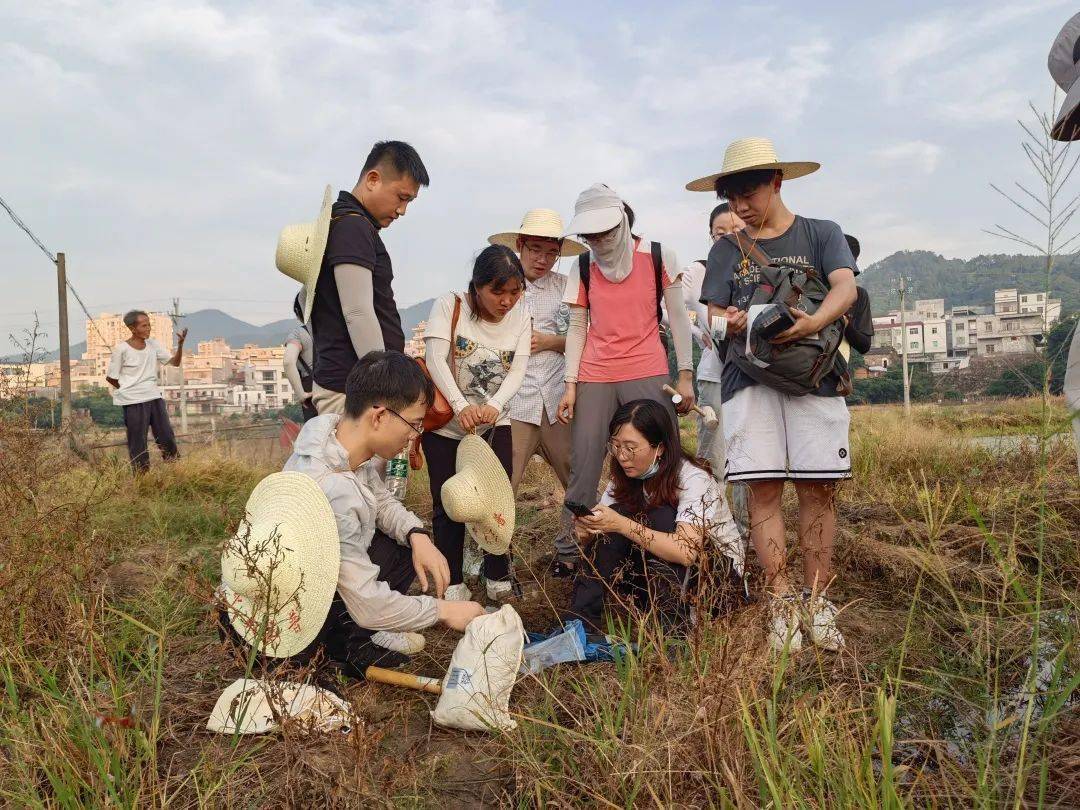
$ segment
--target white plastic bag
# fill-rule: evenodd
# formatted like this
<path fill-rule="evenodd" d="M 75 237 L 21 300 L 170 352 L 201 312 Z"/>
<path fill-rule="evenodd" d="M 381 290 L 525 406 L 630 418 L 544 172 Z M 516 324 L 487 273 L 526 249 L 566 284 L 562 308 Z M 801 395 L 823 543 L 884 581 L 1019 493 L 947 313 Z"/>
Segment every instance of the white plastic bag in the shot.
<path fill-rule="evenodd" d="M 505 605 L 498 611 L 475 618 L 467 625 L 464 636 L 455 650 L 442 686 L 443 690 L 436 708 L 430 715 L 438 725 L 457 729 L 482 731 L 515 729 L 517 725 L 508 712 L 508 704 L 522 658 L 524 631 L 520 617 L 511 606 Z"/>

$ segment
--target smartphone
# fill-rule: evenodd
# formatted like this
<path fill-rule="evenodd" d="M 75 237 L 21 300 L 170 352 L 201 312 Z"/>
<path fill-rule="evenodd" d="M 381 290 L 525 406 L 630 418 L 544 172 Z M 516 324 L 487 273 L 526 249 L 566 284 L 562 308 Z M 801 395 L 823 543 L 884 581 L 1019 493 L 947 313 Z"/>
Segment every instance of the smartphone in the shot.
<path fill-rule="evenodd" d="M 592 514 L 592 509 L 579 502 L 567 499 L 568 500 L 564 500 L 564 506 L 577 517 L 583 517 Z"/>

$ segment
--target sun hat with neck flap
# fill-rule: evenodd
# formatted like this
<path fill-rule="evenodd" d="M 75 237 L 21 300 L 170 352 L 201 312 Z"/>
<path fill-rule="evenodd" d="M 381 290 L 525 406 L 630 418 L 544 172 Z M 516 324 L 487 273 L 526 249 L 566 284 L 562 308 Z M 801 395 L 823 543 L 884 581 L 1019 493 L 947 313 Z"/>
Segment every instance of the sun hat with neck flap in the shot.
<path fill-rule="evenodd" d="M 562 246 L 560 256 L 565 257 L 578 255 L 587 251 L 587 247 L 575 240 L 565 237 L 561 216 L 555 210 L 538 208 L 527 211 L 518 230 L 498 233 L 489 237 L 488 242 L 493 245 L 502 245 L 517 251 L 519 237 L 526 237 L 530 236 L 561 240 Z"/>
<path fill-rule="evenodd" d="M 701 192 L 714 192 L 717 178 L 748 171 L 770 169 L 781 171 L 785 180 L 795 179 L 812 173 L 820 168 L 820 163 L 809 161 L 781 161 L 772 142 L 768 138 L 752 137 L 732 141 L 726 149 L 721 171 L 692 181 L 686 184 L 685 188 L 690 191 Z"/>
<path fill-rule="evenodd" d="M 318 217 L 312 222 L 289 225 L 282 229 L 278 239 L 275 258 L 276 267 L 283 274 L 304 285 L 305 295 L 302 322 L 309 322 L 315 296 L 316 286 L 328 239 L 332 208 L 332 188 L 327 184 Z"/>
<path fill-rule="evenodd" d="M 312 478 L 300 472 L 281 472 L 268 475 L 254 488 L 247 502 L 245 518 L 221 553 L 221 594 L 231 625 L 243 640 L 267 656 L 281 658 L 300 653 L 316 638 L 326 619 L 337 587 L 340 563 L 339 537 L 335 517 L 327 498 Z"/>
<path fill-rule="evenodd" d="M 621 223 L 625 215 L 624 203 L 617 193 L 607 185 L 596 183 L 582 191 L 576 200 L 574 216 L 565 231 L 565 235 L 580 234 L 600 234 L 611 230 Z"/>
<path fill-rule="evenodd" d="M 1072 141 L 1080 139 L 1080 13 L 1077 13 L 1066 22 L 1053 43 L 1048 58 L 1048 68 L 1055 82 L 1067 95 L 1058 112 L 1057 117 L 1051 129 L 1051 136 L 1057 141 Z"/>

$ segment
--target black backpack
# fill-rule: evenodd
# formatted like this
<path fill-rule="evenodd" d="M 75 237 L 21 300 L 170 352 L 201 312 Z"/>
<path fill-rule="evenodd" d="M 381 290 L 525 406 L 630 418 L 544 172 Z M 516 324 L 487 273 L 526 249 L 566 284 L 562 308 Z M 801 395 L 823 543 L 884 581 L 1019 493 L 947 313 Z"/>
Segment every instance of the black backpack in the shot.
<path fill-rule="evenodd" d="M 663 261 L 660 242 L 651 241 L 651 255 L 655 276 L 657 324 L 662 324 L 662 313 L 661 304 L 663 295 L 662 282 Z M 588 296 L 590 284 L 591 251 L 587 251 L 579 255 L 579 278 Z"/>
<path fill-rule="evenodd" d="M 799 396 L 816 392 L 825 376 L 836 368 L 842 379 L 836 390 L 838 395 L 845 396 L 852 390 L 845 363 L 837 363 L 838 350 L 843 338 L 844 321 L 842 317 L 823 328 L 816 337 L 807 337 L 793 343 L 777 344 L 751 336 L 749 353 L 745 334 L 733 336 L 729 343 L 727 358 L 749 377 L 782 393 Z M 742 232 L 725 236 L 739 249 L 744 261 L 753 260 L 760 268 L 760 280 L 747 307 L 778 302 L 810 314 L 817 311 L 830 289 L 826 281 L 813 268 L 805 269 L 773 264 L 771 258 L 752 240 Z"/>

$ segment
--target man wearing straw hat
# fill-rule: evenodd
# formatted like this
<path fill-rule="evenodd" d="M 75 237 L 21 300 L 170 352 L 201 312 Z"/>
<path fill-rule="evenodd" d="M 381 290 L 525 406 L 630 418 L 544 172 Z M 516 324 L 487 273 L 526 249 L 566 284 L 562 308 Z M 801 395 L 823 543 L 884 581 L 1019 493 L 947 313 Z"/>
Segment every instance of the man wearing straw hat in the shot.
<path fill-rule="evenodd" d="M 373 350 L 404 351 L 405 339 L 392 288 L 393 272 L 390 257 L 379 232 L 404 215 L 408 206 L 429 183 L 428 172 L 413 146 L 400 141 L 377 142 L 367 157 L 361 175 L 351 192 L 342 191 L 331 207 L 329 186 L 317 222 L 285 227 L 278 240 L 277 269 L 306 286 L 304 322 L 310 321 L 315 354 L 312 401 L 318 413 L 344 413 L 346 379 L 358 359 Z"/>
<path fill-rule="evenodd" d="M 533 320 L 532 347 L 524 380 L 509 405 L 513 449 L 512 484 L 516 493 L 531 457 L 538 452 L 551 467 L 564 489 L 568 486 L 570 467 L 571 427 L 557 419 L 557 410 L 564 391 L 565 351 L 566 334 L 569 323 L 569 307 L 562 301 L 568 277 L 552 270 L 560 257 L 579 255 L 587 250 L 585 246 L 563 235 L 563 222 L 558 213 L 548 209 L 533 209 L 526 212 L 518 229 L 492 235 L 488 242 L 509 247 L 519 253 L 526 280 L 524 298 Z M 557 577 L 571 576 L 579 549 L 571 534 L 572 520 L 568 510 L 563 510 L 560 531 L 554 542 L 555 554 L 550 571 Z"/>
<path fill-rule="evenodd" d="M 470 620 L 483 613 L 482 605 L 471 601 L 447 601 L 441 598 L 449 581 L 449 567 L 420 520 L 388 493 L 371 458 L 392 458 L 422 429 L 423 418 L 434 391 L 417 363 L 400 352 L 369 352 L 355 365 L 346 382 L 345 414 L 322 414 L 304 424 L 284 471 L 301 473 L 313 480 L 327 499 L 335 524 L 339 564 L 334 570 L 337 584 L 320 630 L 305 639 L 355 677 L 362 677 L 367 665 L 397 666 L 424 648 L 424 637 L 417 632 L 439 622 L 461 631 Z M 306 587 L 317 588 L 320 568 L 314 567 Z M 423 593 L 409 596 L 408 589 L 418 576 Z M 242 622 L 231 616 L 231 626 L 246 637 Z M 314 650 L 289 649 L 288 656 Z M 228 569 L 223 560 L 223 578 L 228 586 Z"/>
<path fill-rule="evenodd" d="M 834 368 L 813 394 L 797 397 L 757 382 L 732 362 L 724 362 L 721 380 L 727 480 L 748 482 L 751 538 L 764 571 L 770 597 L 769 643 L 775 649 L 798 649 L 802 643 L 801 624 L 812 643 L 837 651 L 844 642 L 836 623 L 837 609 L 822 595 L 832 580 L 832 553 L 835 534 L 835 482 L 852 476 L 848 440 L 849 417 L 843 397 L 838 392 L 839 378 Z M 728 145 L 721 172 L 687 183 L 688 191 L 713 191 L 730 202 L 731 208 L 747 225 L 743 232 L 774 265 L 790 266 L 827 281 L 828 291 L 814 315 L 790 307 L 794 324 L 771 339 L 781 345 L 811 336 L 842 317 L 856 300 L 855 261 L 839 226 L 834 222 L 804 218 L 789 211 L 781 197 L 782 182 L 816 172 L 818 162 L 781 162 L 770 140 L 746 137 Z M 709 254 L 700 300 L 709 305 L 709 315 L 726 317 L 728 337 L 722 348 L 727 354 L 732 340 L 746 340 L 749 303 L 759 284 L 761 268 L 738 239 L 727 237 L 716 241 Z M 800 601 L 793 596 L 787 573 L 783 515 L 780 508 L 785 479 L 793 481 L 799 501 L 799 536 L 803 554 L 804 589 Z"/>

